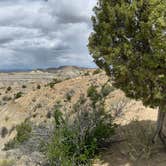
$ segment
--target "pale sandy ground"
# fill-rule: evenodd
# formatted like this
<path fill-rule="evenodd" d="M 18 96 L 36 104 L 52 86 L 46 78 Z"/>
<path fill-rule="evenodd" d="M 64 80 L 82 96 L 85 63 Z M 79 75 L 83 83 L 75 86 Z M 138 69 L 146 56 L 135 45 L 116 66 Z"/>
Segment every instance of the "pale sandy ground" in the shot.
<path fill-rule="evenodd" d="M 60 100 L 66 107 L 66 108 L 70 109 L 72 105 L 76 102 L 81 94 L 86 94 L 87 89 L 91 84 L 100 86 L 108 80 L 104 73 L 92 76 L 82 76 L 68 80 L 62 82 L 58 84 L 56 84 L 54 88 L 47 87 L 43 87 L 38 90 L 32 90 L 25 95 L 19 99 L 12 101 L 7 105 L 0 107 L 0 128 L 4 126 L 10 130 L 17 124 L 19 124 L 27 118 L 30 117 L 33 122 L 37 123 L 46 120 L 46 116 L 48 112 L 52 110 L 56 102 Z M 157 116 L 157 110 L 144 107 L 141 102 L 137 101 L 131 100 L 126 99 L 123 93 L 119 90 L 114 90 L 108 97 L 106 101 L 106 107 L 108 111 L 112 108 L 112 109 L 121 101 L 127 101 L 127 104 L 124 106 L 122 114 L 114 120 L 123 128 L 132 125 L 132 121 L 135 120 L 139 121 L 141 125 L 145 126 L 151 123 L 151 121 L 154 126 Z M 159 151 L 156 156 L 149 159 L 137 161 L 132 161 L 127 154 L 126 150 L 124 146 L 125 143 L 115 143 L 101 154 L 101 157 L 95 161 L 94 166 L 166 166 L 166 154 L 163 150 Z M 13 132 L 4 139 L 0 137 L 0 150 L 6 142 L 14 136 Z M 74 93 L 70 103 L 67 103 L 65 100 L 66 93 L 67 93 L 73 89 Z"/>

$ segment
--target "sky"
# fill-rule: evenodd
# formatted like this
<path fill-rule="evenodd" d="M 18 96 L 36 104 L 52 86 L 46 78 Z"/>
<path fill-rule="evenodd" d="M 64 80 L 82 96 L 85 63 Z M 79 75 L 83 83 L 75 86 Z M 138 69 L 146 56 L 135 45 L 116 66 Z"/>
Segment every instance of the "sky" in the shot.
<path fill-rule="evenodd" d="M 93 14 L 92 9 L 96 3 L 96 0 L 0 0 L 0 69 L 24 69 L 56 67 L 66 65 L 73 65 L 87 67 L 94 67 L 95 65 L 92 58 L 89 54 L 87 46 L 89 34 L 92 32 L 92 27 L 90 19 L 91 15 Z"/>

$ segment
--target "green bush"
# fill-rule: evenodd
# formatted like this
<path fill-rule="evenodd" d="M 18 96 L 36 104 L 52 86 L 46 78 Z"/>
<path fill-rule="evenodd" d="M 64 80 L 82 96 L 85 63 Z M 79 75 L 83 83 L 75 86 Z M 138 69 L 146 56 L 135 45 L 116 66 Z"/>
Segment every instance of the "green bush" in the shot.
<path fill-rule="evenodd" d="M 22 94 L 22 92 L 19 92 L 15 94 L 14 99 L 18 99 L 18 98 L 22 97 L 23 92 Z"/>
<path fill-rule="evenodd" d="M 71 99 L 73 96 L 75 92 L 73 91 L 75 90 L 70 90 L 70 91 L 66 93 L 65 98 L 68 100 L 66 101 L 71 101 Z"/>
<path fill-rule="evenodd" d="M 99 68 L 97 69 L 93 72 L 93 76 L 94 75 L 101 73 L 101 70 Z"/>
<path fill-rule="evenodd" d="M 88 71 L 84 73 L 84 76 L 89 76 L 90 75 L 89 71 Z"/>
<path fill-rule="evenodd" d="M 15 138 L 7 143 L 6 145 L 5 143 L 5 147 L 4 150 L 8 150 L 14 148 L 18 145 L 24 142 L 25 141 L 27 141 L 30 137 L 30 133 L 31 135 L 32 128 L 29 122 L 26 121 L 21 124 L 17 126 L 16 127 L 17 134 Z"/>
<path fill-rule="evenodd" d="M 104 146 L 109 142 L 111 137 L 114 133 L 114 129 L 115 125 L 113 124 L 111 115 L 105 113 L 104 106 L 103 102 L 101 98 L 95 98 L 95 101 L 89 101 L 84 98 L 84 96 L 81 96 L 77 103 L 74 105 L 73 109 L 74 115 L 62 114 L 60 107 L 56 107 L 54 114 L 55 124 L 55 128 L 54 133 L 52 137 L 52 141 L 49 144 L 47 150 L 47 155 L 49 162 L 50 166 L 61 165 L 66 166 L 70 166 L 91 165 L 92 160 L 99 151 Z M 92 92 L 95 92 L 99 96 L 96 89 L 95 90 L 94 86 Z"/>
<path fill-rule="evenodd" d="M 103 86 L 101 90 L 101 95 L 104 97 L 108 96 L 109 94 L 115 90 L 115 88 L 114 87 L 109 85 L 110 84 L 107 84 Z"/>
<path fill-rule="evenodd" d="M 41 85 L 38 84 L 37 87 L 37 89 L 41 89 Z"/>
<path fill-rule="evenodd" d="M 27 86 L 26 85 L 22 85 L 22 87 L 24 90 Z"/>
<path fill-rule="evenodd" d="M 49 88 L 53 88 L 55 84 L 62 82 L 62 80 L 56 78 L 54 79 L 49 83 L 46 85 L 51 87 Z"/>
<path fill-rule="evenodd" d="M 93 101 L 95 102 L 99 100 L 100 96 L 97 91 L 96 86 L 92 85 L 88 88 L 87 93 L 87 97 L 88 97 Z"/>
<path fill-rule="evenodd" d="M 17 137 L 16 138 L 19 143 L 21 143 L 29 139 L 31 131 L 32 131 L 31 125 L 27 122 L 25 122 L 21 124 L 17 126 L 16 125 Z"/>
<path fill-rule="evenodd" d="M 4 160 L 0 160 L 0 166 L 12 166 L 16 163 L 12 160 L 2 159 Z"/>
<path fill-rule="evenodd" d="M 7 91 L 11 91 L 12 88 L 9 86 L 7 89 Z"/>
<path fill-rule="evenodd" d="M 8 129 L 6 127 L 2 127 L 1 132 L 1 138 L 5 138 L 8 133 Z"/>
<path fill-rule="evenodd" d="M 7 102 L 8 101 L 12 100 L 13 99 L 9 96 L 3 96 L 2 100 Z"/>

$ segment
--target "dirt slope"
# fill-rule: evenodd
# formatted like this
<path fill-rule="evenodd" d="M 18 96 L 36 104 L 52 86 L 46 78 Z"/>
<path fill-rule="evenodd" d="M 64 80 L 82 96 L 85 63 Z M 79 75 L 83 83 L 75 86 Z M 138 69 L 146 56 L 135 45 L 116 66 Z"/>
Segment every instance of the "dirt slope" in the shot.
<path fill-rule="evenodd" d="M 7 105 L 0 107 L 0 128 L 6 127 L 9 132 L 5 136 L 0 138 L 0 149 L 1 151 L 5 143 L 15 136 L 15 132 L 14 127 L 24 121 L 25 119 L 30 118 L 34 123 L 39 124 L 42 122 L 50 121 L 47 117 L 48 113 L 52 112 L 53 108 L 57 101 L 61 101 L 62 104 L 70 111 L 73 105 L 78 99 L 81 94 L 86 94 L 87 90 L 90 85 L 95 85 L 100 86 L 104 84 L 108 79 L 103 72 L 95 75 L 81 76 L 72 79 L 66 80 L 57 84 L 52 88 L 42 85 L 41 89 L 36 89 L 30 91 L 22 97 L 18 99 L 10 101 Z M 149 124 L 153 125 L 153 127 L 157 117 L 157 110 L 152 109 L 144 107 L 141 102 L 132 100 L 126 99 L 123 93 L 119 90 L 114 90 L 107 98 L 106 103 L 106 107 L 108 111 L 113 110 L 118 114 L 115 120 L 120 126 L 119 130 L 121 134 L 117 135 L 118 139 L 124 138 L 126 135 L 122 131 L 132 126 L 133 120 L 137 120 L 141 126 L 149 127 Z M 129 149 L 128 151 L 124 142 L 118 144 L 114 144 L 101 154 L 101 157 L 96 161 L 94 165 L 97 166 L 101 165 L 106 166 L 114 166 L 147 165 L 152 166 L 156 164 L 160 166 L 165 165 L 159 160 L 163 160 L 165 156 L 165 153 L 160 151 L 159 156 L 148 160 L 146 159 L 140 160 L 140 163 L 129 157 Z M 67 93 L 72 93 L 72 97 L 70 102 L 67 102 Z M 0 159 L 3 159 L 2 150 L 0 154 Z M 151 121 L 152 123 L 147 123 Z M 166 166 L 166 161 L 164 163 Z M 19 166 L 24 166 L 23 164 Z"/>

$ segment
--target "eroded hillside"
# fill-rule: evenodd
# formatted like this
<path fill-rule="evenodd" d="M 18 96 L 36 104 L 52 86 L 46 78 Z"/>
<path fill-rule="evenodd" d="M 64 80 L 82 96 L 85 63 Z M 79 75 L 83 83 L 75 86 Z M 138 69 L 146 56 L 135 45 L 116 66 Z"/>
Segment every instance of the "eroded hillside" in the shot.
<path fill-rule="evenodd" d="M 8 85 L 5 88 L 4 83 L 0 90 L 2 103 L 0 107 L 0 128 L 1 132 L 0 141 L 0 161 L 7 160 L 14 165 L 19 166 L 31 166 L 44 165 L 45 161 L 44 155 L 40 151 L 37 145 L 41 143 L 38 138 L 42 137 L 42 141 L 47 140 L 52 130 L 53 113 L 55 104 L 59 103 L 69 112 L 72 110 L 73 106 L 77 101 L 81 95 L 87 96 L 87 90 L 92 84 L 100 88 L 100 87 L 107 82 L 108 78 L 103 72 L 98 73 L 94 73 L 94 70 L 86 70 L 88 71 L 79 72 L 73 76 L 64 78 L 62 73 L 62 79 L 59 74 L 55 80 L 55 75 L 49 76 L 49 79 L 42 79 L 46 75 L 41 72 L 40 71 L 41 79 L 33 79 L 33 81 L 20 83 L 19 81 L 17 83 Z M 132 130 L 137 130 L 136 128 L 132 128 L 132 126 L 139 127 L 143 127 L 141 131 L 149 125 L 154 126 L 154 122 L 157 117 L 157 111 L 143 106 L 141 102 L 127 99 L 123 93 L 119 90 L 112 88 L 112 90 L 106 99 L 105 107 L 108 112 L 112 112 L 112 114 L 115 118 L 114 121 L 121 126 L 117 130 L 117 134 L 116 136 L 117 140 L 125 140 L 129 134 L 134 134 Z M 137 151 L 133 142 L 132 141 L 126 142 L 122 141 L 120 144 L 115 143 L 105 151 L 102 153 L 100 158 L 96 160 L 94 165 L 133 165 L 137 160 Z M 4 151 L 4 145 L 14 138 L 16 135 L 16 126 L 26 120 L 30 121 L 33 127 L 33 134 L 27 142 L 13 149 Z M 158 159 L 145 160 L 143 157 L 143 164 L 150 162 L 152 166 L 155 163 L 159 160 L 163 160 L 164 153 L 161 153 Z M 12 98 L 9 100 L 3 101 L 5 95 Z M 22 92 L 22 96 L 16 97 L 17 92 Z M 137 133 L 130 139 L 136 139 L 138 133 Z M 144 144 L 139 146 L 144 147 L 146 152 L 147 148 Z M 6 90 L 10 85 L 11 89 Z M 23 80 L 19 76 L 18 80 Z M 112 86 L 110 82 L 110 86 Z M 147 151 L 151 154 L 151 152 Z"/>

